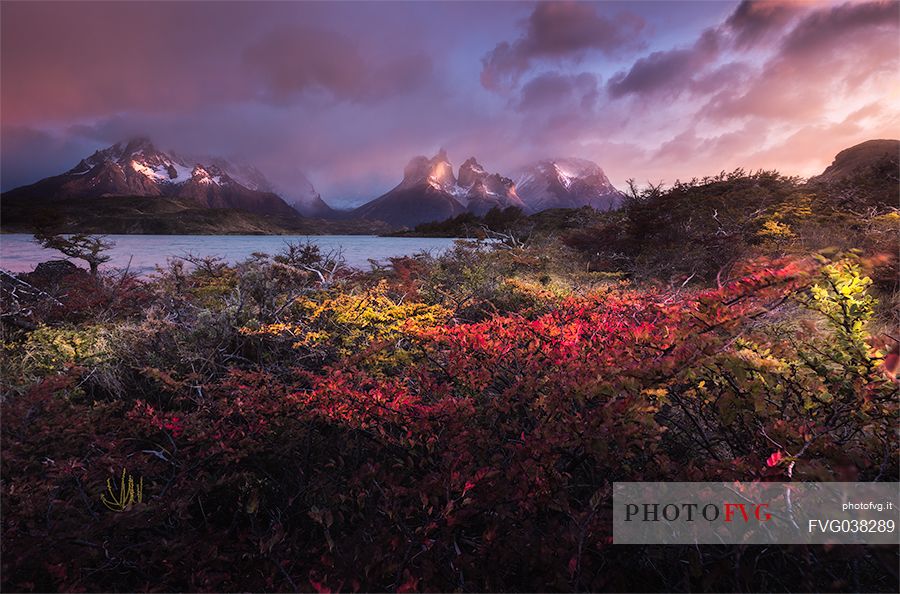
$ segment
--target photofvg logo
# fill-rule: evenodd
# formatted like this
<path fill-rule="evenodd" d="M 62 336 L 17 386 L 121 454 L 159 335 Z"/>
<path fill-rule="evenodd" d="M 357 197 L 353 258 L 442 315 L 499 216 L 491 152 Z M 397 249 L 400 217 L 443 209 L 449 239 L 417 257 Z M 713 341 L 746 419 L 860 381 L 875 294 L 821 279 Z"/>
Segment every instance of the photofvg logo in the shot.
<path fill-rule="evenodd" d="M 756 521 L 770 521 L 771 515 L 765 510 L 769 507 L 769 503 L 755 503 L 755 504 L 727 502 L 721 504 L 711 503 L 701 506 L 696 503 L 661 503 L 655 502 L 639 504 L 635 503 L 626 504 L 626 522 L 636 521 L 651 522 L 675 522 L 681 520 L 689 522 L 695 521 L 695 516 L 699 514 L 706 522 L 715 522 L 723 518 L 725 523 L 735 521 L 735 517 L 745 522 Z"/>
<path fill-rule="evenodd" d="M 898 527 L 900 520 L 900 483 L 632 483 L 614 483 L 614 544 L 899 544 Z"/>

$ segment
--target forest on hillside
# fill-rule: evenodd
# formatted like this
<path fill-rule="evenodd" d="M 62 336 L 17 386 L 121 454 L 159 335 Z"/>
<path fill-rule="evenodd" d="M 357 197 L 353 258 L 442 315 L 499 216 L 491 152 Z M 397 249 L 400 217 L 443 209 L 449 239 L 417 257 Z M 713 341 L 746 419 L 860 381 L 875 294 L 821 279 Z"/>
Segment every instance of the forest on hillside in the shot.
<path fill-rule="evenodd" d="M 473 235 L 442 255 L 419 254 L 364 271 L 346 267 L 339 252 L 324 253 L 312 244 L 292 244 L 279 254 L 257 254 L 233 266 L 214 258 L 173 259 L 148 280 L 98 264 L 96 274 L 60 264 L 2 280 L 2 582 L 4 591 L 898 591 L 898 546 L 612 546 L 612 483 L 619 481 L 898 481 L 897 372 L 900 304 L 896 159 L 888 158 L 841 179 L 813 184 L 771 172 L 734 172 L 666 187 L 633 187 L 618 211 L 557 210 L 526 216 L 514 210 L 434 224 L 421 232 Z M 121 474 L 128 500 L 100 498 Z"/>

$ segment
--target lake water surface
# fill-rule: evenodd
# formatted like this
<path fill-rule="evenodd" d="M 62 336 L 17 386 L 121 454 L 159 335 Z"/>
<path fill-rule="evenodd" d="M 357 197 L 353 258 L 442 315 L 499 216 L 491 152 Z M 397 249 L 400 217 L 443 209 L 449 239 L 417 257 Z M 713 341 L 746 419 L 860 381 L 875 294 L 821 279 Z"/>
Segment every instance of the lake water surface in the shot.
<path fill-rule="evenodd" d="M 437 255 L 450 248 L 455 240 L 447 238 L 403 238 L 353 235 L 349 236 L 246 236 L 236 235 L 214 236 L 180 235 L 107 235 L 106 239 L 116 244 L 109 252 L 112 258 L 105 266 L 123 268 L 130 264 L 130 270 L 145 275 L 154 271 L 157 264 L 164 265 L 167 259 L 191 254 L 195 256 L 219 256 L 231 263 L 242 260 L 255 251 L 275 255 L 284 249 L 286 242 L 304 242 L 308 240 L 318 245 L 323 253 L 340 248 L 347 264 L 353 267 L 368 270 L 370 258 L 384 262 L 387 258 L 407 256 L 424 251 Z M 43 248 L 34 242 L 30 234 L 0 234 L 0 268 L 13 272 L 30 272 L 39 262 L 65 258 L 60 252 Z M 82 261 L 73 260 L 78 266 L 86 267 Z"/>

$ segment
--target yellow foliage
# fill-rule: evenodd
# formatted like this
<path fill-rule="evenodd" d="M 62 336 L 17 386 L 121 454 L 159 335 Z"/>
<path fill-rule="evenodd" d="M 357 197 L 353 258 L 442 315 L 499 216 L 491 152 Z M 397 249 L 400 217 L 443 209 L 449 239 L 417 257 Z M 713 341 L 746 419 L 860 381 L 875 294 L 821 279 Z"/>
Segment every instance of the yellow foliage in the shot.
<path fill-rule="evenodd" d="M 120 512 L 124 511 L 135 504 L 142 503 L 143 485 L 143 480 L 141 476 L 136 489 L 133 476 L 127 474 L 123 467 L 118 493 L 113 490 L 112 480 L 107 479 L 107 491 L 109 498 L 106 493 L 101 494 L 100 498 L 102 503 L 109 509 L 113 511 Z"/>
<path fill-rule="evenodd" d="M 555 302 L 571 294 L 571 291 L 556 281 L 550 280 L 545 284 L 540 282 L 516 277 L 503 279 L 503 283 L 514 295 L 524 298 L 533 302 Z"/>
<path fill-rule="evenodd" d="M 771 219 L 764 222 L 762 227 L 757 233 L 758 236 L 774 240 L 786 240 L 791 239 L 795 236 L 791 228 L 788 224 L 778 222 L 777 220 Z"/>
<path fill-rule="evenodd" d="M 347 354 L 366 344 L 381 341 L 393 341 L 445 323 L 450 317 L 450 311 L 440 306 L 394 299 L 387 295 L 387 281 L 383 281 L 361 293 L 342 293 L 319 302 L 308 299 L 298 300 L 297 304 L 305 314 L 308 325 L 319 330 L 316 334 L 306 333 L 306 342 L 320 342 L 324 340 L 336 340 L 340 351 Z"/>
<path fill-rule="evenodd" d="M 813 216 L 812 202 L 815 195 L 808 193 L 796 193 L 791 195 L 788 200 L 780 205 L 778 212 L 775 213 L 775 218 L 782 220 L 787 219 L 797 220 Z"/>
<path fill-rule="evenodd" d="M 357 293 L 341 293 L 321 299 L 305 297 L 296 300 L 294 304 L 296 317 L 293 321 L 263 325 L 258 327 L 245 327 L 238 329 L 242 335 L 291 339 L 293 348 L 331 348 L 341 355 L 357 353 L 369 345 L 382 342 L 397 343 L 422 331 L 446 323 L 452 313 L 443 307 L 416 302 L 405 302 L 401 299 L 395 299 L 388 295 L 386 280 L 368 289 Z"/>
<path fill-rule="evenodd" d="M 874 311 L 875 299 L 868 294 L 868 289 L 872 283 L 871 279 L 863 274 L 856 263 L 849 261 L 844 261 L 823 267 L 823 281 L 813 286 L 810 291 L 811 299 L 807 305 L 828 317 L 834 324 L 840 340 L 850 343 L 863 344 L 866 337 L 864 330 Z"/>
<path fill-rule="evenodd" d="M 79 330 L 41 326 L 29 334 L 24 346 L 24 367 L 41 372 L 53 372 L 61 370 L 68 364 L 89 365 L 100 363 L 110 357 L 110 346 L 107 335 L 101 326 L 89 326 Z"/>

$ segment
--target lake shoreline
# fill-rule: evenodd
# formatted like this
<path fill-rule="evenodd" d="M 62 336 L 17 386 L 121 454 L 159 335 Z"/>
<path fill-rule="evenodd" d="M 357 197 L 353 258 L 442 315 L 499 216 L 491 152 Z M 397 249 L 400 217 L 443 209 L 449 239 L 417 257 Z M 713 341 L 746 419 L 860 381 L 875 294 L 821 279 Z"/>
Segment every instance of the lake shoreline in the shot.
<path fill-rule="evenodd" d="M 113 258 L 102 267 L 109 269 L 123 269 L 130 265 L 131 270 L 143 274 L 151 272 L 172 258 L 197 257 L 216 257 L 232 264 L 250 257 L 255 253 L 277 254 L 284 250 L 288 243 L 314 243 L 324 253 L 340 253 L 348 267 L 359 269 L 369 269 L 372 261 L 383 262 L 396 258 L 411 256 L 421 252 L 441 253 L 452 247 L 457 238 L 384 237 L 373 235 L 187 235 L 109 234 L 105 238 L 115 244 L 109 253 Z M 34 242 L 32 234 L 0 234 L 0 268 L 15 274 L 32 271 L 37 264 L 50 260 L 64 259 L 63 254 L 51 249 L 46 249 Z"/>

